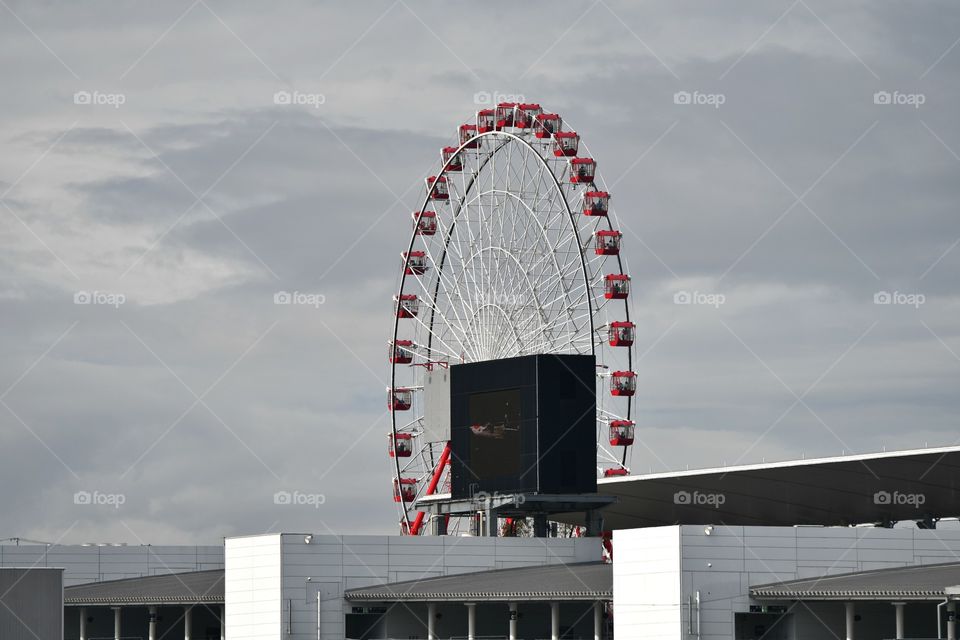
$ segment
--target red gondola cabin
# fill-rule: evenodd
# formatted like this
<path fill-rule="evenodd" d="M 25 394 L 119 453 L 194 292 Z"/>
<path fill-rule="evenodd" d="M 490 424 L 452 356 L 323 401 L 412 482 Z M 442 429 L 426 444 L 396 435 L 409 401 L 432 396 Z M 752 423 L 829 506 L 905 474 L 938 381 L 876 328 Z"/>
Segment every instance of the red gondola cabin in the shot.
<path fill-rule="evenodd" d="M 496 109 L 485 109 L 477 112 L 477 123 L 476 128 L 478 133 L 485 133 L 493 131 L 496 129 Z"/>
<path fill-rule="evenodd" d="M 520 129 L 527 129 L 532 127 L 536 117 L 542 113 L 541 105 L 534 103 L 522 103 L 517 105 L 514 121 L 514 127 Z"/>
<path fill-rule="evenodd" d="M 431 199 L 438 200 L 449 200 L 449 195 L 446 178 L 442 176 L 441 177 L 431 176 L 426 179 L 427 188 Z"/>
<path fill-rule="evenodd" d="M 419 300 L 415 294 L 405 294 L 394 297 L 397 318 L 412 318 L 416 317 L 419 311 Z"/>
<path fill-rule="evenodd" d="M 391 411 L 406 411 L 410 409 L 412 405 L 413 395 L 413 390 L 406 388 L 396 387 L 392 389 L 387 388 L 388 402 L 388 409 Z"/>
<path fill-rule="evenodd" d="M 388 358 L 391 363 L 398 364 L 408 364 L 412 362 L 413 358 L 413 350 L 414 344 L 412 340 L 398 340 L 389 344 Z"/>
<path fill-rule="evenodd" d="M 571 157 L 576 156 L 579 144 L 579 135 L 575 132 L 569 131 L 565 132 L 561 131 L 554 134 L 554 155 L 558 157 Z"/>
<path fill-rule="evenodd" d="M 609 441 L 612 446 L 629 446 L 633 444 L 634 440 L 635 422 L 627 420 L 614 420 L 609 423 Z"/>
<path fill-rule="evenodd" d="M 435 235 L 437 228 L 436 214 L 432 211 L 426 211 L 422 212 L 413 212 L 414 226 L 417 235 L 427 236 L 431 236 Z"/>
<path fill-rule="evenodd" d="M 460 144 L 466 148 L 478 148 L 479 140 L 474 139 L 478 133 L 476 124 L 464 124 L 459 127 L 458 131 Z"/>
<path fill-rule="evenodd" d="M 448 171 L 462 171 L 463 167 L 462 157 L 457 151 L 457 147 L 444 147 L 442 150 L 442 162 L 445 164 Z"/>
<path fill-rule="evenodd" d="M 496 125 L 498 130 L 508 127 L 514 127 L 515 112 L 517 105 L 516 103 L 508 102 L 502 102 L 497 105 L 496 112 Z"/>
<path fill-rule="evenodd" d="M 604 471 L 604 477 L 615 477 L 628 476 L 630 471 L 622 467 L 617 467 L 615 468 L 609 468 Z"/>
<path fill-rule="evenodd" d="M 636 390 L 636 374 L 631 371 L 616 371 L 611 374 L 610 383 L 610 391 L 612 396 L 624 396 L 628 397 L 634 395 Z"/>
<path fill-rule="evenodd" d="M 597 255 L 619 255 L 622 235 L 619 231 L 611 230 L 598 230 L 595 234 L 595 251 Z"/>
<path fill-rule="evenodd" d="M 584 194 L 584 205 L 583 214 L 587 216 L 607 216 L 609 209 L 609 193 L 601 191 L 589 191 Z"/>
<path fill-rule="evenodd" d="M 594 181 L 596 170 L 596 162 L 591 158 L 581 158 L 572 158 L 570 162 L 571 173 L 569 182 L 581 184 L 588 184 Z"/>
<path fill-rule="evenodd" d="M 397 478 L 393 478 L 393 484 L 394 502 L 400 502 L 409 503 L 415 500 L 417 489 L 417 480 L 414 478 L 400 478 L 398 483 Z"/>
<path fill-rule="evenodd" d="M 633 322 L 625 321 L 616 321 L 611 323 L 608 328 L 608 338 L 610 346 L 617 347 L 628 347 L 633 345 L 635 338 L 635 326 Z"/>
<path fill-rule="evenodd" d="M 395 435 L 391 433 L 388 436 L 388 452 L 390 457 L 398 457 L 400 458 L 411 457 L 413 446 L 412 434 L 406 433 L 399 433 Z"/>
<path fill-rule="evenodd" d="M 424 251 L 412 251 L 408 253 L 403 251 L 402 256 L 404 264 L 404 271 L 406 275 L 422 275 L 427 271 L 428 267 L 426 255 Z"/>
<path fill-rule="evenodd" d="M 605 299 L 625 299 L 628 297 L 630 288 L 630 276 L 623 274 L 610 274 L 605 277 Z"/>
<path fill-rule="evenodd" d="M 560 131 L 562 126 L 562 120 L 560 115 L 556 114 L 548 114 L 542 113 L 535 116 L 534 123 L 534 133 L 536 138 L 552 138 L 554 134 Z"/>

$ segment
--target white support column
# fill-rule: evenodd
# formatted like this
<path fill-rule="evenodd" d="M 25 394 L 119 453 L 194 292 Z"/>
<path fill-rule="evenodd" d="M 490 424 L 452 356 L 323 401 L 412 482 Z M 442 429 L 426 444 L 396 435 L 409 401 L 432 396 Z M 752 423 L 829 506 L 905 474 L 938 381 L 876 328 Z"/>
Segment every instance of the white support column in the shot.
<path fill-rule="evenodd" d="M 896 602 L 892 603 L 895 608 L 895 638 L 898 640 L 905 638 L 905 619 L 904 614 L 905 602 Z"/>
<path fill-rule="evenodd" d="M 559 610 L 559 602 L 550 602 L 551 616 L 551 640 L 559 640 L 560 631 L 559 630 L 560 625 Z"/>
<path fill-rule="evenodd" d="M 464 603 L 468 610 L 468 629 L 467 636 L 468 640 L 475 640 L 476 632 L 476 603 Z"/>
<path fill-rule="evenodd" d="M 517 640 L 518 606 L 514 601 L 508 604 L 510 614 L 509 615 L 509 640 Z"/>
<path fill-rule="evenodd" d="M 947 605 L 947 640 L 956 640 L 956 601 L 950 601 Z"/>
<path fill-rule="evenodd" d="M 80 612 L 79 617 L 79 640 L 88 640 L 87 633 L 87 610 L 84 606 L 79 609 Z"/>
<path fill-rule="evenodd" d="M 158 612 L 156 606 L 150 606 L 148 609 L 148 640 L 157 640 L 157 616 Z"/>
<path fill-rule="evenodd" d="M 192 606 L 185 606 L 184 611 L 184 640 L 191 640 L 192 614 Z"/>
<path fill-rule="evenodd" d="M 594 619 L 594 640 L 602 640 L 603 628 L 602 603 L 598 601 L 594 603 L 593 607 Z"/>
<path fill-rule="evenodd" d="M 428 640 L 436 640 L 435 626 L 436 616 L 436 603 L 432 602 L 428 603 L 427 626 L 427 630 Z"/>
<path fill-rule="evenodd" d="M 226 637 L 225 632 L 225 606 L 221 604 L 220 609 L 220 639 L 225 640 Z"/>
<path fill-rule="evenodd" d="M 121 611 L 121 607 L 113 607 L 114 613 L 114 640 L 121 640 L 122 636 L 122 628 Z"/>
<path fill-rule="evenodd" d="M 846 622 L 845 624 L 846 632 L 845 634 L 846 640 L 855 640 L 854 630 L 855 618 L 854 602 L 845 602 L 845 618 Z"/>

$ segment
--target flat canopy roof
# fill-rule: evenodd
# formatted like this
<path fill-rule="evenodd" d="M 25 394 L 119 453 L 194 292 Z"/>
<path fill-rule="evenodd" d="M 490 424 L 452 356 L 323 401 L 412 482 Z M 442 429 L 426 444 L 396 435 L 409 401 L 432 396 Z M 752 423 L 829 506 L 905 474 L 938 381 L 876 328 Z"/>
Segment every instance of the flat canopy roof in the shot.
<path fill-rule="evenodd" d="M 949 595 L 956 596 L 957 585 L 960 585 L 960 563 L 946 563 L 941 564 L 901 567 L 833 575 L 809 579 L 793 580 L 750 587 L 750 596 L 763 600 L 932 600 L 942 601 Z"/>
<path fill-rule="evenodd" d="M 580 601 L 610 600 L 613 596 L 612 565 L 599 562 L 589 562 L 494 570 L 429 578 L 347 590 L 344 597 L 348 601 L 398 602 L 472 602 L 529 600 Z"/>
<path fill-rule="evenodd" d="M 682 524 L 709 524 L 777 526 L 810 525 L 845 525 L 956 516 L 960 514 L 960 447 L 944 447 L 909 451 L 889 452 L 653 474 L 598 480 L 598 494 L 618 497 L 616 503 L 604 509 L 605 529 L 620 529 Z M 583 524 L 582 514 L 570 514 L 556 519 L 577 524 Z"/>
<path fill-rule="evenodd" d="M 224 602 L 224 569 L 177 573 L 107 581 L 69 586 L 64 589 L 64 605 L 69 606 L 93 605 L 108 606 L 133 605 L 220 604 Z"/>

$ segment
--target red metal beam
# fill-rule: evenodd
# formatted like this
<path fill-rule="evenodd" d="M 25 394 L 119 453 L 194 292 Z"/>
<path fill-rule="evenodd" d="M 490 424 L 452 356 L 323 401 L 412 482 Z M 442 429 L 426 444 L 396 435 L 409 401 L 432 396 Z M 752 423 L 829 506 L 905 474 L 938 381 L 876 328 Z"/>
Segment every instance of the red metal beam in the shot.
<path fill-rule="evenodd" d="M 430 482 L 426 490 L 425 495 L 431 495 L 434 493 L 442 475 L 444 469 L 449 462 L 450 452 L 450 445 L 449 441 L 445 446 L 435 469 Z M 414 521 L 411 526 L 410 535 L 418 535 L 422 526 L 425 515 L 423 511 L 419 511 L 416 516 Z"/>

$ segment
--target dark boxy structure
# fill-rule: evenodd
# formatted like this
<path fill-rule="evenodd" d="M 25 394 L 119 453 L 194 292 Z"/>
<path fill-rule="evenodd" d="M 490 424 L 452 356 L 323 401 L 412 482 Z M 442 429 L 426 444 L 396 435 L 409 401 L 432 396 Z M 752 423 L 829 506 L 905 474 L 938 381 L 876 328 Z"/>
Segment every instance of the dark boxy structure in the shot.
<path fill-rule="evenodd" d="M 480 492 L 560 494 L 596 493 L 596 382 L 595 357 L 588 355 L 540 354 L 507 359 L 464 364 L 451 366 L 451 398 L 452 498 L 465 500 Z"/>

